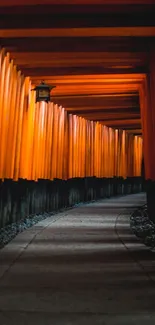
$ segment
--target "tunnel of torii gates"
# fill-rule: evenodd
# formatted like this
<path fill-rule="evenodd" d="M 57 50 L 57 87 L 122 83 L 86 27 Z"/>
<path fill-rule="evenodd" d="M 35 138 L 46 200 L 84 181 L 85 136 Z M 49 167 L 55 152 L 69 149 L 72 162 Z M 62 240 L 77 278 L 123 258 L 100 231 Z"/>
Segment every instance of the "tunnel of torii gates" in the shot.
<path fill-rule="evenodd" d="M 70 68 L 69 63 L 76 64 L 71 50 L 73 43 L 76 49 L 76 39 L 71 38 L 73 32 L 75 38 L 91 33 L 86 28 L 81 31 L 69 29 L 63 30 L 50 29 L 41 31 L 45 37 L 54 35 L 53 41 L 56 47 L 60 47 L 55 38 L 65 33 L 69 50 L 63 53 L 63 60 L 58 53 L 40 53 L 41 58 L 28 50 L 22 51 L 27 45 L 22 37 L 27 38 L 29 32 L 34 39 L 31 43 L 31 49 L 35 40 L 37 30 L 20 29 L 15 30 L 7 29 L 3 30 L 0 22 L 0 34 L 2 45 L 0 52 L 0 184 L 0 228 L 29 215 L 57 210 L 72 206 L 80 202 L 85 202 L 115 195 L 134 193 L 143 190 L 143 177 L 145 175 L 149 215 L 151 219 L 155 221 L 155 146 L 154 142 L 155 134 L 155 50 L 154 41 L 149 42 L 149 52 L 140 54 L 135 50 L 127 55 L 121 52 L 117 53 L 95 52 L 78 52 L 78 58 L 80 66 L 78 70 L 79 74 L 69 74 Z M 91 68 L 95 61 L 100 65 L 100 57 L 107 62 L 107 69 L 110 61 L 116 60 L 118 65 L 122 61 L 121 69 L 128 70 L 127 64 L 133 63 L 140 65 L 147 62 L 147 72 L 142 72 L 133 71 L 121 73 L 92 73 L 90 79 L 85 64 L 89 63 Z M 46 76 L 46 81 L 56 86 L 51 95 L 51 102 L 47 103 L 43 101 L 36 103 L 36 93 L 32 90 L 40 81 L 37 74 L 27 74 L 32 69 L 26 68 L 26 61 L 31 65 L 38 66 L 39 71 L 44 70 L 42 74 Z M 61 76 L 53 77 L 43 64 L 44 59 L 49 64 L 53 64 L 53 72 L 57 69 L 54 65 L 61 63 L 63 67 Z M 100 95 L 105 102 L 110 101 L 110 106 L 103 111 L 97 102 Z M 139 36 L 141 29 L 123 29 L 123 33 L 135 33 L 134 37 Z M 122 31 L 109 29 L 110 37 L 123 36 Z M 88 103 L 84 110 L 81 103 L 82 97 L 86 97 L 89 92 Z M 20 52 L 16 51 L 13 42 L 16 36 L 21 47 Z M 91 32 L 94 37 L 102 37 L 102 28 L 97 32 L 92 29 Z M 141 41 L 132 39 L 133 47 L 142 46 Z M 148 31 L 142 30 L 145 36 L 153 36 L 151 27 Z M 95 38 L 96 46 L 103 47 L 106 45 Z M 89 46 L 88 42 L 81 40 L 82 47 Z M 122 96 L 123 102 L 118 104 L 114 102 Z M 72 104 L 67 101 L 68 97 L 73 99 Z M 80 88 L 80 100 L 76 90 Z M 140 112 L 134 110 L 134 106 L 140 108 Z M 6 22 L 5 13 L 1 18 Z M 130 94 L 134 102 L 130 103 Z M 8 45 L 5 49 L 5 38 Z M 23 20 L 16 20 L 15 24 Z M 68 75 L 65 75 L 64 71 L 68 71 Z M 60 43 L 63 47 L 63 38 Z M 119 65 L 114 70 L 119 70 Z"/>
<path fill-rule="evenodd" d="M 65 108 L 51 102 L 47 103 L 43 101 L 36 104 L 36 93 L 31 91 L 34 87 L 29 77 L 24 77 L 21 71 L 19 71 L 10 58 L 10 55 L 3 48 L 0 53 L 0 62 L 1 66 L 0 81 L 0 130 L 1 134 L 0 149 L 0 179 L 6 184 L 1 187 L 2 199 L 5 199 L 2 205 L 2 209 L 8 199 L 16 200 L 23 189 L 21 186 L 28 188 L 30 183 L 32 188 L 32 181 L 45 180 L 52 180 L 57 179 L 66 181 L 70 179 L 74 180 L 92 178 L 103 179 L 103 183 L 95 183 L 86 186 L 104 187 L 101 192 L 108 185 L 107 180 L 114 178 L 116 183 L 117 178 L 121 178 L 120 183 L 129 178 L 129 183 L 131 178 L 138 179 L 141 175 L 141 170 L 143 150 L 143 141 L 141 136 L 130 134 L 121 129 L 115 129 L 107 126 L 96 121 L 89 121 L 82 117 L 73 114 L 69 114 Z M 153 165 L 155 158 L 154 146 L 152 145 L 153 123 L 155 119 L 153 115 L 153 103 L 150 103 L 147 75 L 142 75 L 141 81 L 138 85 L 141 105 L 142 124 L 144 136 L 144 145 L 145 171 L 146 177 L 154 180 L 155 176 Z M 1 226 L 8 222 L 9 213 L 5 216 L 5 221 L 1 219 Z M 63 185 L 64 192 L 60 192 L 62 197 L 66 195 L 66 187 Z M 78 189 L 82 192 L 83 182 Z M 111 181 L 110 185 L 112 185 L 114 191 L 114 185 Z M 74 183 L 70 186 L 77 187 Z M 12 193 L 6 193 L 12 189 Z M 45 183 L 41 185 L 45 188 Z M 81 200 L 79 196 L 76 200 Z M 151 67 L 154 69 L 153 62 Z M 24 180 L 28 182 L 23 184 Z M 19 188 L 16 187 L 19 182 Z M 90 191 L 90 188 L 84 189 Z M 151 80 L 153 85 L 154 79 Z M 40 209 L 44 209 L 43 205 Z"/>

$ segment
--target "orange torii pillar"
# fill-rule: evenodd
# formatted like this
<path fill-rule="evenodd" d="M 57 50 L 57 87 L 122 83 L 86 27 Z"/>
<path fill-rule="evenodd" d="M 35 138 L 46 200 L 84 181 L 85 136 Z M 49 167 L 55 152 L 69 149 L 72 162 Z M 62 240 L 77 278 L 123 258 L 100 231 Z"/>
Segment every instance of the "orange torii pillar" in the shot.
<path fill-rule="evenodd" d="M 155 50 L 152 50 L 150 56 L 149 72 L 146 77 L 141 86 L 140 91 L 140 102 L 142 122 L 144 153 L 145 176 L 146 182 L 147 200 L 149 216 L 150 216 L 151 220 L 155 222 Z"/>

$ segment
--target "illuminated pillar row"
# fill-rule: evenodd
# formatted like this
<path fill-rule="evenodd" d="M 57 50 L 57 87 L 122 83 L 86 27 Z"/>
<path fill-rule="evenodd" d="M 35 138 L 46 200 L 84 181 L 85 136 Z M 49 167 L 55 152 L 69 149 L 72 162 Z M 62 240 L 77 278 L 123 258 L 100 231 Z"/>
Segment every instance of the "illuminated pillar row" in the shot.
<path fill-rule="evenodd" d="M 102 125 L 98 122 L 89 121 L 75 115 L 67 114 L 64 108 L 52 103 L 48 103 L 43 102 L 35 104 L 35 93 L 30 91 L 33 87 L 29 78 L 25 78 L 16 68 L 12 61 L 10 61 L 10 56 L 1 51 L 0 58 L 1 69 L 0 78 L 0 154 L 0 179 L 11 178 L 15 180 L 22 178 L 32 180 L 37 180 L 38 178 L 51 179 L 57 178 L 62 179 L 66 179 L 74 177 L 85 177 L 94 176 L 98 177 L 129 176 L 141 176 L 142 142 L 141 137 L 130 135 L 121 130 L 115 130 Z"/>
<path fill-rule="evenodd" d="M 146 179 L 150 179 L 154 181 L 155 181 L 155 147 L 154 143 L 155 135 L 155 62 L 154 60 L 155 50 L 152 50 L 150 54 L 150 60 L 149 73 L 147 74 L 140 87 L 140 103 L 142 122 L 143 138 L 143 142 L 145 170 L 145 175 Z"/>

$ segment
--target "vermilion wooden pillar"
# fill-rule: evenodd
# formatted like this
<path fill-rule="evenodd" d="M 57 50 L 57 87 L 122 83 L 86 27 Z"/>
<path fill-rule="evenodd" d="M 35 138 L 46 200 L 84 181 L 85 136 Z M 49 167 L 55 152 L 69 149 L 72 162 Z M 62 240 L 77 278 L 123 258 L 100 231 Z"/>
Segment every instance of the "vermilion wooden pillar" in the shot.
<path fill-rule="evenodd" d="M 147 195 L 148 210 L 150 218 L 155 222 L 155 49 L 152 49 L 150 53 L 149 72 L 141 87 L 140 92 L 140 104 L 141 108 L 142 126 L 143 131 L 144 151 L 144 158 L 145 172 Z"/>

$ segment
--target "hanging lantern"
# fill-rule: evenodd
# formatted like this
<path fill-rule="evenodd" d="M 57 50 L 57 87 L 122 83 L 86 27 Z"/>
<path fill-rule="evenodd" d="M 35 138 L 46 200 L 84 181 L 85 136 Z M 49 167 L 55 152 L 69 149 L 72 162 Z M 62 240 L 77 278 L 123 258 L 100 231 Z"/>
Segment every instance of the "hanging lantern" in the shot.
<path fill-rule="evenodd" d="M 54 88 L 56 87 L 54 86 L 50 86 L 44 83 L 44 82 L 43 80 L 40 84 L 33 89 L 32 90 L 36 91 L 36 102 L 44 101 L 48 103 L 50 100 L 50 91 Z"/>

